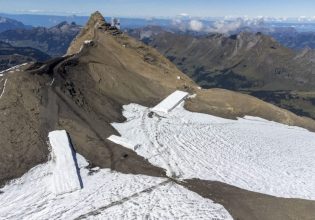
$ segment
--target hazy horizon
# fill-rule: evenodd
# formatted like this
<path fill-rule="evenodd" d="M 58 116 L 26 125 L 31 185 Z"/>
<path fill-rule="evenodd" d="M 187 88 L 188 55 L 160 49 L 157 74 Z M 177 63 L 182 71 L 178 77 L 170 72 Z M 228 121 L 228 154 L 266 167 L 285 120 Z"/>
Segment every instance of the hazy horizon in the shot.
<path fill-rule="evenodd" d="M 0 0 L 0 13 L 15 14 L 31 14 L 54 15 L 59 15 L 63 16 L 68 15 L 88 16 L 93 12 L 97 10 L 101 12 L 106 16 L 134 17 L 141 18 L 156 17 L 161 18 L 174 17 L 180 15 L 186 15 L 194 17 L 274 17 L 297 18 L 311 17 L 315 19 L 315 1 L 301 0 L 282 0 L 276 1 L 268 0 L 262 1 L 240 0 L 223 0 L 219 1 L 209 0 L 194 0 L 196 1 L 184 0 L 181 1 L 177 0 L 169 1 L 163 0 L 155 1 L 133 0 L 91 0 L 87 2 L 83 0 L 69 1 L 65 1 L 57 0 L 53 1 L 43 0 L 18 0 L 12 1 L 4 0 Z"/>

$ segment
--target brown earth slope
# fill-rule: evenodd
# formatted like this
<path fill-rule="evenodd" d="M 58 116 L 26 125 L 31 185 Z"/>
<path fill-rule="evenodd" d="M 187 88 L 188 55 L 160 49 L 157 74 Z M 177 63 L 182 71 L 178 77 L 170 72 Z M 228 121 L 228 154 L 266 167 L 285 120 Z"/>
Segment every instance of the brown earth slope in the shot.
<path fill-rule="evenodd" d="M 46 142 L 48 132 L 55 129 L 65 129 L 69 132 L 76 150 L 90 161 L 94 165 L 126 173 L 142 174 L 154 176 L 165 176 L 164 170 L 153 166 L 132 151 L 107 141 L 107 136 L 118 133 L 109 123 L 123 121 L 122 110 L 122 105 L 136 103 L 148 106 L 154 106 L 167 95 L 177 89 L 184 90 L 197 94 L 196 98 L 187 101 L 186 108 L 192 111 L 203 112 L 231 118 L 246 115 L 252 115 L 292 125 L 300 126 L 315 131 L 315 122 L 311 119 L 299 117 L 292 113 L 269 104 L 250 96 L 220 89 L 200 90 L 197 85 L 155 50 L 121 33 L 114 28 L 108 26 L 100 14 L 96 12 L 69 49 L 69 56 L 54 59 L 43 64 L 39 63 L 29 65 L 13 72 L 7 73 L 0 78 L 0 94 L 4 91 L 0 101 L 0 120 L 1 124 L 0 129 L 1 136 L 0 143 L 0 182 L 3 183 L 7 180 L 20 176 L 32 167 L 47 160 L 48 151 Z M 281 209 L 279 213 L 285 213 L 286 209 Z M 84 43 L 87 39 L 93 41 Z M 300 212 L 295 216 L 301 216 Z"/>

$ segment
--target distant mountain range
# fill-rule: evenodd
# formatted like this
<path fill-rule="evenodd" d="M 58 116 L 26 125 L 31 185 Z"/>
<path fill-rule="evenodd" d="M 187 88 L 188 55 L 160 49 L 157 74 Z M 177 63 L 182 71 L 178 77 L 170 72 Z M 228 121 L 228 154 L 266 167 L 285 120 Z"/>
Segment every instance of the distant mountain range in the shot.
<path fill-rule="evenodd" d="M 260 32 L 272 36 L 279 42 L 285 46 L 290 48 L 297 49 L 305 48 L 306 47 L 315 48 L 315 24 L 309 21 L 291 20 L 285 22 L 280 20 L 274 19 L 261 20 L 257 19 L 249 20 L 239 18 L 234 20 L 222 20 L 222 18 L 212 18 L 202 20 L 188 17 L 178 17 L 174 18 L 163 19 L 155 18 L 146 19 L 142 18 L 120 18 L 121 25 L 122 29 L 128 29 L 143 28 L 147 26 L 157 26 L 162 27 L 166 30 L 181 31 L 195 36 L 208 35 L 210 31 L 214 33 L 216 32 L 220 33 L 237 34 L 243 32 L 249 32 L 253 33 Z M 89 16 L 78 16 L 74 15 L 70 16 L 45 15 L 23 14 L 8 14 L 0 13 L 0 32 L 7 30 L 26 29 L 31 29 L 32 27 L 43 27 L 50 28 L 62 23 L 66 22 L 70 24 L 74 22 L 78 25 L 83 26 L 87 21 Z M 199 28 L 193 27 L 194 22 L 201 25 Z M 110 16 L 105 18 L 110 21 Z"/>
<path fill-rule="evenodd" d="M 14 47 L 11 45 L 7 43 L 3 42 L 0 41 L 0 71 L 4 70 L 22 63 L 34 61 L 44 61 L 50 59 L 50 56 L 39 50 L 29 47 Z"/>
<path fill-rule="evenodd" d="M 129 34 L 156 48 L 185 73 L 193 79 L 201 86 L 205 88 L 213 88 L 217 87 L 239 91 L 250 94 L 304 116 L 315 118 L 315 68 L 314 64 L 315 56 L 315 51 L 310 49 L 305 49 L 301 51 L 296 51 L 283 46 L 271 37 L 261 34 L 244 33 L 228 36 L 221 34 L 213 34 L 202 36 L 192 36 L 188 34 L 168 32 L 156 27 L 149 27 L 142 29 L 129 31 Z"/>
<path fill-rule="evenodd" d="M 268 34 L 273 37 L 278 41 L 285 46 L 293 49 L 297 49 L 310 48 L 315 49 L 315 32 L 297 32 L 295 29 L 288 31 L 276 31 Z"/>
<path fill-rule="evenodd" d="M 0 40 L 11 44 L 16 47 L 31 47 L 42 51 L 43 52 L 48 54 L 53 57 L 56 56 L 60 56 L 64 55 L 71 42 L 79 32 L 81 30 L 81 26 L 74 23 L 63 22 L 51 28 L 39 27 L 28 29 L 18 29 L 8 30 L 0 33 Z"/>
<path fill-rule="evenodd" d="M 0 13 L 0 16 L 16 20 L 28 25 L 36 27 L 40 26 L 43 27 L 52 27 L 60 23 L 65 21 L 69 23 L 74 22 L 79 25 L 84 25 L 88 21 L 89 17 L 87 16 L 78 16 L 74 15 L 68 16 L 46 15 L 23 14 L 8 14 Z M 122 28 L 134 28 L 143 27 L 149 25 L 169 26 L 173 24 L 171 19 L 166 19 L 152 18 L 148 19 L 142 18 L 127 18 L 121 17 L 120 20 Z M 112 17 L 105 17 L 110 23 Z"/>
<path fill-rule="evenodd" d="M 32 26 L 25 25 L 21 22 L 16 20 L 4 17 L 0 17 L 0 32 L 7 31 L 5 30 L 20 29 L 30 29 L 31 27 Z"/>

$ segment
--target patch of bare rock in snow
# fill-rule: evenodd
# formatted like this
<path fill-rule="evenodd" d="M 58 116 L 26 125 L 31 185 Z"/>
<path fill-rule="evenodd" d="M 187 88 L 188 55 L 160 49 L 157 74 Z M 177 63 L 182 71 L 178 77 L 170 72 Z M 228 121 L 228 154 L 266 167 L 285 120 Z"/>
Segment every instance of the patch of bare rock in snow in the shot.
<path fill-rule="evenodd" d="M 232 218 L 229 214 L 222 206 L 202 197 L 195 193 L 190 191 L 183 187 L 176 184 L 168 178 L 159 178 L 140 175 L 123 174 L 106 169 L 94 168 L 88 168 L 88 162 L 79 154 L 72 154 L 71 147 L 71 142 L 67 139 L 67 135 L 65 131 L 55 131 L 49 134 L 50 143 L 53 153 L 52 159 L 47 163 L 35 167 L 19 179 L 12 181 L 0 189 L 0 219 L 38 219 L 42 220 L 61 219 L 154 219 L 213 219 L 220 220 Z M 52 189 L 51 184 L 57 185 L 59 190 L 57 194 Z M 82 188 L 77 187 L 79 177 L 82 181 Z M 74 167 L 78 168 L 79 176 L 73 172 Z M 56 169 L 58 169 L 57 175 L 64 172 L 64 175 L 60 175 L 56 177 Z"/>
<path fill-rule="evenodd" d="M 124 116 L 128 119 L 123 123 L 116 123 L 112 124 L 120 133 L 123 138 L 137 144 L 136 153 L 146 158 L 154 165 L 166 169 L 168 175 L 174 178 L 185 179 L 197 178 L 205 180 L 219 181 L 248 190 L 281 197 L 290 198 L 315 199 L 315 134 L 304 129 L 285 125 L 255 117 L 248 116 L 234 120 L 230 120 L 205 114 L 189 112 L 183 108 L 183 102 L 171 111 L 161 111 L 153 113 L 154 109 L 134 104 L 124 106 Z"/>

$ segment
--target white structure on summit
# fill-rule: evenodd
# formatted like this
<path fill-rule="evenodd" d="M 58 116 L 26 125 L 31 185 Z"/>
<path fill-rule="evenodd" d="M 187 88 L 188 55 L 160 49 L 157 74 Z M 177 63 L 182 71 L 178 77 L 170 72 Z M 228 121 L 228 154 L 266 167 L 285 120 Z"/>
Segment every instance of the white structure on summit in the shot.
<path fill-rule="evenodd" d="M 112 18 L 111 21 L 111 26 L 113 27 L 117 27 L 115 28 L 120 29 L 121 28 L 120 23 L 120 19 L 116 18 Z"/>
<path fill-rule="evenodd" d="M 154 112 L 160 112 L 167 113 L 169 112 L 177 106 L 185 99 L 189 96 L 189 93 L 177 90 L 167 97 L 157 105 L 151 109 Z"/>
<path fill-rule="evenodd" d="M 57 131 L 50 132 L 48 136 L 51 147 L 52 152 L 52 161 L 51 159 L 52 167 L 52 182 L 48 184 L 50 184 L 52 188 L 52 192 L 57 195 L 68 193 L 81 189 L 80 175 L 78 169 L 76 161 L 74 149 L 72 147 L 67 132 L 64 130 L 55 130 Z"/>

